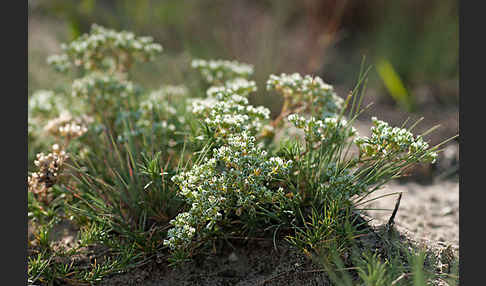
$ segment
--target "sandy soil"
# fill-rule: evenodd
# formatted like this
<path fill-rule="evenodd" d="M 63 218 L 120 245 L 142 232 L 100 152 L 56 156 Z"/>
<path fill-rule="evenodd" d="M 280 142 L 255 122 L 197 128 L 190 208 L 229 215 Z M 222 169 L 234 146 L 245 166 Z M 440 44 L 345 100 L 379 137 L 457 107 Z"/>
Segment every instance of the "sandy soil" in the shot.
<path fill-rule="evenodd" d="M 235 243 L 233 249 L 226 248 L 216 255 L 208 253 L 205 257 L 201 257 L 178 268 L 169 268 L 165 262 L 153 263 L 124 274 L 113 276 L 100 284 L 104 286 L 135 285 L 153 286 L 174 285 L 236 285 L 241 286 L 254 285 L 330 285 L 327 276 L 315 266 L 302 254 L 283 246 L 279 246 L 275 249 L 271 240 L 263 241 Z"/>
<path fill-rule="evenodd" d="M 424 238 L 436 241 L 449 243 L 458 246 L 459 244 L 459 183 L 456 181 L 447 180 L 428 185 L 421 185 L 414 182 L 410 182 L 405 184 L 392 183 L 370 196 L 370 198 L 374 198 L 383 195 L 396 192 L 401 192 L 402 196 L 399 207 L 394 220 L 396 225 L 404 228 L 408 230 L 419 239 Z M 391 209 L 387 211 L 379 210 L 371 210 L 367 211 L 371 217 L 376 218 L 378 222 L 383 223 L 388 221 L 397 200 L 398 195 L 394 195 L 381 198 L 370 203 L 366 207 L 380 209 Z"/>

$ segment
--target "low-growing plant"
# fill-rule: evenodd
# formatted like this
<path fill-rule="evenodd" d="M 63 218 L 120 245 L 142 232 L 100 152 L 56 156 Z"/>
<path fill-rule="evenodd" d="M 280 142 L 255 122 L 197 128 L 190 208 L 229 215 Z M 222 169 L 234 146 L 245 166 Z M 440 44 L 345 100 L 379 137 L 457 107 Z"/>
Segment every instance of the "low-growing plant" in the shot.
<path fill-rule="evenodd" d="M 202 76 L 201 92 L 194 95 L 183 85 L 164 85 L 158 90 L 147 90 L 130 80 L 130 69 L 135 62 L 153 60 L 163 49 L 149 37 L 137 37 L 129 32 L 118 32 L 94 25 L 91 32 L 62 47 L 64 53 L 48 59 L 59 72 L 73 71 L 76 76 L 69 91 L 55 93 L 46 91 L 34 95 L 29 107 L 33 127 L 43 125 L 53 145 L 51 154 L 40 153 L 34 163 L 38 170 L 29 176 L 29 191 L 33 194 L 28 212 L 39 214 L 37 205 L 49 206 L 55 199 L 53 189 L 59 190 L 67 199 L 65 215 L 81 227 L 79 243 L 86 246 L 95 242 L 119 250 L 119 256 L 107 258 L 103 264 L 94 264 L 76 275 L 77 279 L 89 282 L 99 281 L 103 276 L 120 271 L 129 265 L 138 265 L 162 252 L 167 253 L 169 263 L 177 264 L 193 258 L 216 242 L 231 237 L 256 237 L 272 235 L 274 243 L 286 241 L 313 259 L 320 257 L 330 262 L 334 255 L 343 255 L 349 251 L 356 239 L 366 232 L 357 207 L 372 193 L 391 180 L 400 177 L 412 164 L 436 161 L 439 146 L 429 147 L 422 135 L 414 136 L 411 132 L 416 123 L 408 127 L 393 127 L 373 117 L 370 137 L 361 137 L 352 125 L 362 110 L 361 105 L 366 83 L 367 71 L 361 70 L 357 85 L 346 99 L 339 97 L 331 86 L 317 76 L 294 74 L 269 75 L 266 88 L 281 93 L 285 101 L 279 115 L 272 120 L 268 107 L 250 105 L 249 95 L 258 88 L 252 79 L 253 66 L 232 61 L 194 59 L 191 66 Z M 383 273 L 385 266 L 372 255 L 367 260 L 370 268 L 359 272 L 360 278 L 374 285 L 388 281 Z M 46 263 L 29 259 L 29 270 L 34 278 L 42 273 Z M 32 137 L 28 137 L 35 142 L 41 137 Z M 72 269 L 61 269 L 65 274 Z"/>

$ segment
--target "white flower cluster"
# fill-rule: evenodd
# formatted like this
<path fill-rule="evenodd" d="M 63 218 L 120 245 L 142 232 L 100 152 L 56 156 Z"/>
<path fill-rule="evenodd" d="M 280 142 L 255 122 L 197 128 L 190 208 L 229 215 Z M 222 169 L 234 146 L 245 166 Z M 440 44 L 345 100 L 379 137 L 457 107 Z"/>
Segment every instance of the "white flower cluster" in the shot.
<path fill-rule="evenodd" d="M 70 69 L 72 65 L 67 54 L 62 54 L 58 55 L 52 55 L 47 58 L 47 63 L 55 68 L 55 70 L 59 71 L 60 72 L 64 72 Z"/>
<path fill-rule="evenodd" d="M 157 90 L 153 91 L 148 95 L 147 99 L 140 101 L 140 111 L 141 115 L 138 123 L 143 126 L 151 126 L 151 122 L 154 120 L 152 116 L 153 112 L 157 112 L 161 114 L 164 114 L 166 119 L 169 117 L 174 117 L 177 113 L 176 109 L 171 102 L 171 97 L 178 97 L 179 101 L 181 97 L 185 97 L 188 93 L 186 86 L 175 86 L 169 85 L 161 88 Z"/>
<path fill-rule="evenodd" d="M 93 120 L 92 118 L 85 116 L 81 118 L 74 118 L 71 114 L 67 112 L 63 112 L 60 116 L 54 119 L 50 120 L 44 128 L 45 131 L 55 136 L 67 138 L 65 139 L 70 140 L 81 136 L 88 131 L 87 124 L 92 122 Z"/>
<path fill-rule="evenodd" d="M 96 99 L 94 100 L 110 101 L 113 96 L 117 95 L 121 97 L 127 97 L 134 94 L 138 91 L 136 87 L 132 82 L 124 80 L 118 77 L 102 73 L 93 72 L 82 78 L 74 80 L 72 86 L 72 96 L 77 97 L 81 97 L 89 100 Z"/>
<path fill-rule="evenodd" d="M 428 151 L 429 145 L 425 142 L 421 136 L 414 137 L 412 133 L 405 129 L 396 127 L 390 127 L 388 123 L 377 119 L 376 117 L 372 117 L 372 122 L 374 126 L 370 128 L 372 133 L 371 138 L 363 137 L 359 137 L 355 139 L 355 142 L 359 148 L 361 157 L 363 156 L 375 158 L 386 157 L 391 154 L 395 159 L 399 159 L 403 157 L 408 157 L 412 155 L 419 155 L 422 162 L 435 162 L 437 156 L 437 152 Z"/>
<path fill-rule="evenodd" d="M 71 90 L 72 96 L 84 102 L 90 115 L 101 115 L 110 122 L 115 120 L 117 112 L 119 114 L 119 105 L 125 102 L 119 99 L 121 98 L 133 98 L 139 96 L 141 93 L 141 89 L 131 82 L 123 79 L 115 74 L 111 75 L 105 73 L 93 72 L 81 78 L 73 80 L 73 82 Z"/>
<path fill-rule="evenodd" d="M 309 75 L 305 75 L 303 78 L 299 73 L 287 74 L 283 73 L 279 76 L 272 74 L 267 81 L 267 90 L 273 90 L 280 91 L 287 95 L 294 94 L 311 94 L 318 95 L 331 92 L 333 91 L 333 86 L 326 83 L 319 77 L 313 77 Z"/>
<path fill-rule="evenodd" d="M 64 50 L 64 54 L 52 56 L 48 58 L 48 62 L 56 67 L 59 71 L 63 71 L 69 68 L 73 64 L 78 67 L 81 67 L 88 71 L 99 70 L 116 70 L 124 72 L 134 61 L 146 61 L 153 60 L 155 56 L 162 52 L 162 45 L 153 42 L 153 37 L 136 37 L 132 32 L 124 31 L 119 32 L 93 24 L 89 34 L 84 34 L 68 44 L 64 44 L 60 47 Z"/>
<path fill-rule="evenodd" d="M 46 155 L 42 153 L 37 154 L 37 160 L 34 161 L 34 165 L 38 167 L 38 171 L 31 174 L 28 178 L 28 190 L 36 194 L 45 194 L 50 187 L 57 183 L 59 176 L 62 172 L 63 164 L 68 157 L 64 150 L 61 149 L 57 143 L 52 146 L 52 152 Z"/>
<path fill-rule="evenodd" d="M 192 99 L 192 113 L 204 120 L 207 125 L 223 137 L 236 133 L 244 131 L 248 131 L 254 134 L 262 129 L 263 126 L 262 121 L 268 119 L 270 115 L 270 110 L 262 106 L 255 107 L 248 104 L 248 99 L 246 98 L 250 92 L 256 90 L 256 86 L 254 82 L 243 79 L 239 79 L 236 81 L 230 81 L 225 84 L 227 86 L 214 86 L 209 88 L 207 92 L 208 96 L 206 99 Z"/>
<path fill-rule="evenodd" d="M 57 96 L 53 91 L 49 90 L 37 90 L 29 97 L 28 101 L 28 105 L 29 117 L 34 116 L 40 114 L 45 115 L 51 113 L 57 113 L 64 108 L 64 104 L 62 96 Z"/>
<path fill-rule="evenodd" d="M 200 239 L 211 235 L 218 222 L 226 216 L 233 214 L 240 215 L 244 212 L 250 215 L 255 215 L 256 205 L 274 202 L 283 195 L 283 189 L 271 184 L 278 178 L 282 178 L 288 174 L 293 161 L 287 161 L 277 157 L 269 157 L 266 151 L 260 149 L 255 143 L 256 138 L 243 131 L 240 135 L 231 136 L 226 144 L 214 150 L 213 157 L 201 164 L 193 166 L 189 171 L 177 174 L 172 179 L 180 188 L 180 193 L 186 200 L 191 207 L 189 211 L 179 214 L 171 223 L 174 227 L 168 231 L 168 238 L 164 243 L 172 249 L 183 249 L 187 247 L 196 239 Z M 194 238 L 197 233 L 198 238 Z"/>
<path fill-rule="evenodd" d="M 257 87 L 255 81 L 250 81 L 246 79 L 242 78 L 234 78 L 236 79 L 229 80 L 225 82 L 225 86 L 227 91 L 231 93 L 233 93 L 246 97 L 252 92 L 253 92 L 257 91 Z"/>
<path fill-rule="evenodd" d="M 292 114 L 287 117 L 289 122 L 293 123 L 295 127 L 303 130 L 305 135 L 305 140 L 308 142 L 324 142 L 343 143 L 343 141 L 357 134 L 357 130 L 353 126 L 348 126 L 348 122 L 343 118 L 339 119 L 337 116 L 331 117 L 327 117 L 322 120 L 318 120 L 314 117 L 306 118 L 297 114 Z"/>
<path fill-rule="evenodd" d="M 151 140 L 156 140 L 158 145 L 164 148 L 169 153 L 175 152 L 174 148 L 181 140 L 179 132 L 191 128 L 186 124 L 186 111 L 183 107 L 187 99 L 188 89 L 184 86 L 166 85 L 147 94 L 141 94 L 141 98 L 137 103 L 138 106 L 129 111 L 118 112 L 116 122 L 119 126 L 124 124 L 125 120 L 129 118 L 135 123 L 130 130 L 124 129 L 117 137 L 118 142 L 126 142 L 129 138 L 145 136 Z"/>
<path fill-rule="evenodd" d="M 210 111 L 212 107 L 214 107 L 215 104 L 219 102 L 219 101 L 216 97 L 212 96 L 208 96 L 208 97 L 203 99 L 199 98 L 192 98 L 188 99 L 189 105 L 187 106 L 188 112 L 190 112 L 196 115 L 201 118 Z"/>
<path fill-rule="evenodd" d="M 237 78 L 247 78 L 253 74 L 253 66 L 248 64 L 240 63 L 236 61 L 220 60 L 212 60 L 194 59 L 191 63 L 192 68 L 197 69 L 201 74 L 206 82 L 219 85 L 229 80 Z"/>
<path fill-rule="evenodd" d="M 318 106 L 324 114 L 331 114 L 338 113 L 342 107 L 343 103 L 343 99 L 336 95 L 334 91 L 333 86 L 326 83 L 318 76 L 313 77 L 309 75 L 305 75 L 303 78 L 299 73 L 287 74 L 283 73 L 279 76 L 271 74 L 266 83 L 267 90 L 275 90 L 282 93 L 285 98 L 289 98 L 292 104 L 297 104 L 305 101 L 316 107 Z"/>
<path fill-rule="evenodd" d="M 213 86 L 209 87 L 206 93 L 208 97 L 217 97 L 219 94 L 219 97 L 224 97 L 225 94 L 236 94 L 242 97 L 247 97 L 252 92 L 257 91 L 257 87 L 255 82 L 242 78 L 237 78 L 235 79 L 229 80 L 224 83 L 224 86 Z"/>

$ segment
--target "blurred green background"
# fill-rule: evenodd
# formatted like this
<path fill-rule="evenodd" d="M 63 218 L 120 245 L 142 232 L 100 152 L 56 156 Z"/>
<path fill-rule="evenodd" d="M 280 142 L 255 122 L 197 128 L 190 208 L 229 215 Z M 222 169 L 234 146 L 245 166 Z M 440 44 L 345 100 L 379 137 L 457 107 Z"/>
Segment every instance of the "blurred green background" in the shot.
<path fill-rule="evenodd" d="M 60 87 L 62 77 L 45 64 L 46 56 L 60 51 L 59 44 L 71 40 L 88 31 L 93 22 L 113 29 L 133 31 L 137 34 L 153 36 L 164 48 L 163 57 L 134 71 L 132 77 L 149 87 L 159 87 L 162 83 L 181 84 L 190 71 L 189 62 L 193 57 L 231 59 L 253 64 L 255 68 L 255 79 L 260 88 L 258 93 L 251 99 L 254 104 L 264 104 L 275 112 L 279 108 L 280 98 L 265 92 L 265 82 L 270 73 L 293 72 L 308 73 L 318 75 L 335 86 L 340 96 L 344 97 L 354 85 L 364 56 L 368 65 L 372 65 L 368 86 L 373 101 L 383 108 L 383 117 L 393 122 L 393 118 L 387 118 L 386 111 L 422 114 L 428 110 L 445 110 L 444 114 L 453 114 L 447 125 L 457 126 L 459 86 L 458 81 L 459 34 L 458 19 L 458 1 L 440 0 L 421 1 L 417 0 L 384 1 L 308 0 L 297 1 L 239 0 L 227 1 L 215 0 L 181 1 L 125 0 L 112 1 L 90 0 L 71 1 L 67 0 L 31 0 L 29 4 L 28 30 L 29 94 L 36 89 L 55 89 Z M 433 117 L 436 123 L 442 123 L 442 117 Z"/>

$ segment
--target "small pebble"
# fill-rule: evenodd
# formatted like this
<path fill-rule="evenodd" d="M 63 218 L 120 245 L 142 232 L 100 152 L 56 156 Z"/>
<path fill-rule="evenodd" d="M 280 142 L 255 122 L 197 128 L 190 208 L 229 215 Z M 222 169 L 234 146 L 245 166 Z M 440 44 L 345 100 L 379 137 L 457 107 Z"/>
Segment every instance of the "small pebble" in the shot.
<path fill-rule="evenodd" d="M 454 212 L 453 208 L 447 207 L 443 209 L 442 208 L 441 214 L 444 216 L 450 215 L 454 214 Z"/>
<path fill-rule="evenodd" d="M 233 252 L 229 255 L 228 259 L 230 262 L 234 262 L 238 261 L 238 259 L 237 255 Z"/>

